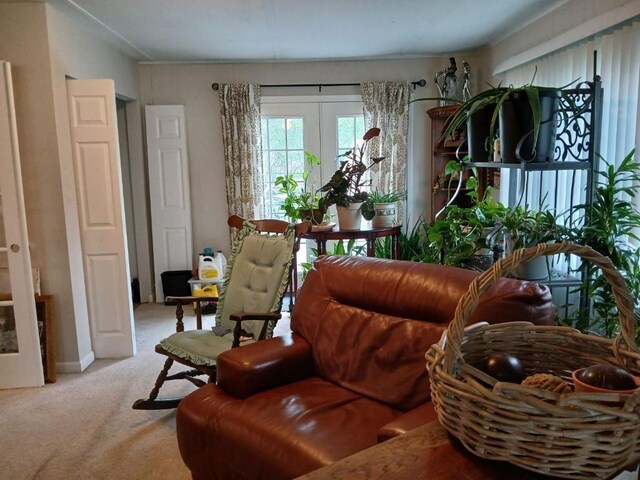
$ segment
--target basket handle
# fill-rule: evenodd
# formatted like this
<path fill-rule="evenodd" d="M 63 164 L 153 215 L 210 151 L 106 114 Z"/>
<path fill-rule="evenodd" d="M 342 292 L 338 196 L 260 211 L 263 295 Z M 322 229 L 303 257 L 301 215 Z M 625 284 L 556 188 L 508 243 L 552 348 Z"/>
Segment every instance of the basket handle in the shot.
<path fill-rule="evenodd" d="M 540 244 L 534 247 L 519 249 L 515 251 L 509 256 L 496 262 L 493 266 L 474 279 L 456 307 L 454 318 L 448 328 L 444 360 L 445 371 L 452 375 L 455 358 L 463 359 L 460 346 L 464 335 L 464 330 L 467 323 L 478 304 L 481 296 L 489 290 L 503 274 L 507 273 L 520 264 L 541 256 L 569 253 L 575 254 L 599 267 L 612 287 L 612 292 L 619 311 L 621 329 L 616 337 L 614 345 L 614 353 L 618 356 L 617 352 L 622 340 L 634 351 L 638 351 L 635 341 L 636 322 L 633 310 L 633 299 L 623 278 L 613 265 L 610 260 L 589 247 L 567 242 L 548 244 Z"/>

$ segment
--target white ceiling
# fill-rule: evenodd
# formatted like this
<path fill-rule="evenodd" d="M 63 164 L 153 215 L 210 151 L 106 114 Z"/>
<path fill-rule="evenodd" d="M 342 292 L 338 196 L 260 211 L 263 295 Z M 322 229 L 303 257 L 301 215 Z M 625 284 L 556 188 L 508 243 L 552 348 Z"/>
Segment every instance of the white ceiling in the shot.
<path fill-rule="evenodd" d="M 44 0 L 73 11 L 126 49 L 139 60 L 156 62 L 243 61 L 273 61 L 403 57 L 453 54 L 493 43 L 567 0 Z"/>

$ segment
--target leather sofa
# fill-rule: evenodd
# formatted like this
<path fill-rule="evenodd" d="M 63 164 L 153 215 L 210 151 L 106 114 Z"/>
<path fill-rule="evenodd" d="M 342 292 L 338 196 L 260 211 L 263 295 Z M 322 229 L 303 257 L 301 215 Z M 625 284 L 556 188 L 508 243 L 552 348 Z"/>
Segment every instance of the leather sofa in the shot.
<path fill-rule="evenodd" d="M 456 305 L 477 273 L 446 266 L 360 257 L 329 256 L 317 259 L 298 293 L 291 317 L 292 335 L 270 339 L 227 351 L 218 358 L 217 384 L 207 384 L 183 399 L 177 410 L 177 432 L 180 451 L 195 480 L 216 479 L 291 479 L 328 464 L 436 418 L 430 402 L 429 385 L 424 356 L 430 345 L 437 342 L 453 317 Z M 471 320 L 495 323 L 517 320 L 530 321 L 537 324 L 553 324 L 555 311 L 549 289 L 541 284 L 501 278 L 490 292 L 483 296 Z"/>

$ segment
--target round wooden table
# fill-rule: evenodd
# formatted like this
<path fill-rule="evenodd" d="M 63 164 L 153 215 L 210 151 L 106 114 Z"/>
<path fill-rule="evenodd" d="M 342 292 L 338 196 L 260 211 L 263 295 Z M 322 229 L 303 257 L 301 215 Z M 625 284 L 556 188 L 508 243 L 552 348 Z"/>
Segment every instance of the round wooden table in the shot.
<path fill-rule="evenodd" d="M 384 228 L 368 228 L 357 230 L 340 230 L 337 226 L 330 230 L 321 230 L 313 231 L 303 234 L 302 238 L 315 240 L 318 251 L 318 255 L 326 255 L 326 242 L 329 240 L 340 240 L 363 239 L 366 241 L 367 257 L 375 257 L 375 240 L 379 238 L 391 237 L 391 259 L 400 259 L 400 249 L 399 238 L 401 230 L 401 224 L 396 226 Z"/>

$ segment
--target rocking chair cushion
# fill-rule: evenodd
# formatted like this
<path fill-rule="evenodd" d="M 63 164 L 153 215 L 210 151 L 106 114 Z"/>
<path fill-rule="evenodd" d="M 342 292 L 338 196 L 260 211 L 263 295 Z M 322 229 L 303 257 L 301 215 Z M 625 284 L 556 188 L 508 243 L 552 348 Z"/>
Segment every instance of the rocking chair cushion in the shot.
<path fill-rule="evenodd" d="M 232 333 L 220 337 L 210 330 L 193 330 L 173 334 L 160 342 L 160 346 L 166 351 L 197 365 L 211 366 L 215 366 L 218 355 L 227 350 L 231 349 L 233 338 Z M 246 340 L 243 344 L 253 343 L 255 340 Z"/>
<path fill-rule="evenodd" d="M 221 292 L 215 319 L 217 325 L 233 329 L 235 322 L 229 320 L 230 313 L 239 312 L 279 312 L 282 298 L 289 284 L 289 272 L 293 259 L 292 253 L 295 241 L 295 228 L 290 225 L 282 235 L 267 234 L 257 231 L 255 225 L 247 220 L 236 236 Z M 265 323 L 258 321 L 248 321 L 241 324 L 244 330 L 253 334 L 256 339 Z M 271 338 L 275 322 L 270 322 L 267 326 L 266 338 Z"/>

